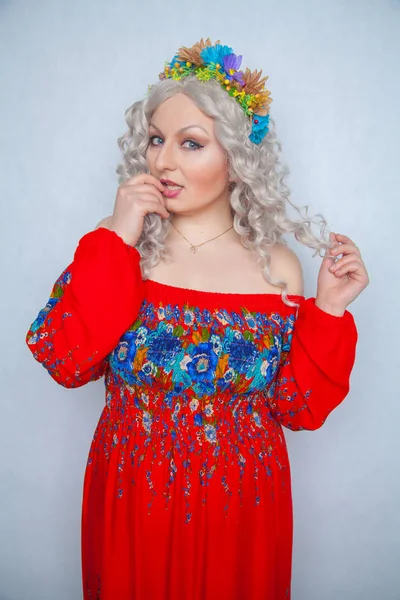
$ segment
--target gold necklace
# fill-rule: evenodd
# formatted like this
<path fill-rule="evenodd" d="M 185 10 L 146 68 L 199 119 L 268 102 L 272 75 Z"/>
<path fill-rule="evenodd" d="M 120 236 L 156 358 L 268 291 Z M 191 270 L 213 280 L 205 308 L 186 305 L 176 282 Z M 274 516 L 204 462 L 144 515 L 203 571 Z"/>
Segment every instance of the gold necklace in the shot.
<path fill-rule="evenodd" d="M 193 254 L 196 253 L 198 247 L 199 247 L 211 241 L 220 237 L 228 231 L 234 227 L 232 226 L 219 235 L 214 237 L 207 241 L 200 244 L 196 245 L 191 244 L 183 234 L 174 226 L 172 222 L 171 223 L 171 224 L 174 228 L 189 244 L 191 248 L 190 248 Z"/>

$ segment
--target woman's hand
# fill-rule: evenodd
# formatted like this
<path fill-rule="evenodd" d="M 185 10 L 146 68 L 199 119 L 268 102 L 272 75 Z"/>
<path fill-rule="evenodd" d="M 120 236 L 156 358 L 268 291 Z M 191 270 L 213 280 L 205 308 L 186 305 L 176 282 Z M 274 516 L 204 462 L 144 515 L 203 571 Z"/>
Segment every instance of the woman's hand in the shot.
<path fill-rule="evenodd" d="M 144 218 L 147 213 L 157 213 L 166 218 L 170 217 L 165 205 L 165 199 L 161 192 L 166 188 L 157 178 L 147 173 L 141 173 L 131 178 L 118 187 L 114 208 L 113 215 L 103 220 L 97 227 L 105 227 L 116 232 L 128 245 L 135 246 L 143 230 Z"/>
<path fill-rule="evenodd" d="M 343 316 L 347 306 L 354 300 L 369 283 L 369 278 L 359 250 L 352 240 L 346 236 L 341 234 L 330 233 L 330 241 L 336 242 L 336 246 L 326 253 L 321 265 L 318 277 L 317 292 L 315 303 L 319 308 L 331 314 L 338 316 Z M 344 255 L 335 262 L 335 258 L 340 254 Z"/>

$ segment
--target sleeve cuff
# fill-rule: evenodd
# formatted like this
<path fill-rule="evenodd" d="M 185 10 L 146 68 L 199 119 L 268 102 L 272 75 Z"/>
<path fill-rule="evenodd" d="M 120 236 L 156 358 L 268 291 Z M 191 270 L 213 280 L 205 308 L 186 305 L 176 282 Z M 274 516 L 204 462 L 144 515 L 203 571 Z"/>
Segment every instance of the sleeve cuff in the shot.
<path fill-rule="evenodd" d="M 100 244 L 111 244 L 116 243 L 121 249 L 123 248 L 127 250 L 132 258 L 137 262 L 139 262 L 141 258 L 139 251 L 135 247 L 128 244 L 114 231 L 104 227 L 100 227 L 85 234 L 80 240 L 78 246 L 82 248 L 83 247 Z"/>
<path fill-rule="evenodd" d="M 323 310 L 316 305 L 316 297 L 310 297 L 303 301 L 299 309 L 299 317 L 301 312 L 307 319 L 309 318 L 318 326 L 337 328 L 337 326 L 348 325 L 354 322 L 354 317 L 347 309 L 342 316 L 334 315 Z"/>
<path fill-rule="evenodd" d="M 340 317 L 325 312 L 315 305 L 315 298 L 308 298 L 301 303 L 294 329 L 294 336 L 302 349 L 313 361 L 331 380 L 340 385 L 347 386 L 351 370 L 354 363 L 358 334 L 353 315 L 348 310 Z"/>

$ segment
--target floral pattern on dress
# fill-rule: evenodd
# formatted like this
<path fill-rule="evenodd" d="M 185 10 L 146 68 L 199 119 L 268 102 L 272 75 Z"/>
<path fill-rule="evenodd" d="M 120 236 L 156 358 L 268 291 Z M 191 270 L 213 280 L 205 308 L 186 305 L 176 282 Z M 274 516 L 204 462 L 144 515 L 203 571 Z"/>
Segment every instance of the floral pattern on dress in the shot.
<path fill-rule="evenodd" d="M 189 389 L 200 398 L 218 393 L 236 391 L 246 393 L 263 390 L 272 380 L 278 368 L 282 351 L 287 351 L 295 317 L 291 315 L 284 319 L 279 313 L 265 314 L 251 312 L 243 308 L 241 313 L 218 309 L 213 316 L 209 310 L 167 305 L 156 308 L 152 303 L 144 302 L 141 313 L 133 325 L 122 337 L 109 358 L 111 370 L 129 385 L 148 385 L 160 387 L 166 392 L 177 394 Z"/>
<path fill-rule="evenodd" d="M 203 503 L 207 501 L 207 487 L 216 473 L 227 495 L 226 511 L 233 493 L 241 493 L 241 480 L 246 468 L 253 469 L 255 489 L 254 504 L 258 505 L 262 500 L 257 488 L 261 470 L 269 479 L 273 490 L 273 469 L 284 471 L 288 468 L 285 442 L 280 426 L 273 418 L 269 409 L 266 392 L 276 377 L 282 357 L 288 350 L 295 317 L 291 314 L 251 312 L 244 307 L 237 311 L 201 309 L 187 305 L 158 304 L 145 300 L 136 320 L 121 338 L 109 357 L 109 367 L 106 378 L 106 406 L 95 434 L 88 460 L 91 465 L 100 446 L 109 461 L 114 452 L 118 452 L 120 473 L 131 466 L 139 468 L 150 446 L 156 467 L 165 461 L 169 462 L 169 477 L 163 490 L 157 489 L 152 478 L 152 469 L 146 461 L 146 477 L 149 488 L 149 512 L 154 498 L 163 496 L 167 506 L 178 471 L 182 470 L 187 481 L 183 491 L 187 508 L 186 519 L 191 519 L 190 497 L 194 476 L 199 477 L 204 491 Z M 200 458 L 202 466 L 195 475 L 191 464 Z M 122 497 L 126 479 L 121 476 L 118 497 Z M 238 481 L 228 464 L 236 464 L 240 474 Z"/>
<path fill-rule="evenodd" d="M 67 286 L 71 280 L 71 272 L 68 270 L 64 270 L 54 284 L 53 288 L 46 306 L 41 310 L 30 328 L 30 334 L 35 333 L 43 325 L 44 321 L 48 315 L 53 309 L 62 297 Z M 29 342 L 30 344 L 34 344 L 37 338 L 31 335 Z"/>
<path fill-rule="evenodd" d="M 108 360 L 97 361 L 96 351 L 83 363 L 79 365 L 75 358 L 75 352 L 79 349 L 79 345 L 66 348 L 64 355 L 60 356 L 57 352 L 54 343 L 54 339 L 63 327 L 66 319 L 74 319 L 72 311 L 63 311 L 60 303 L 72 279 L 72 273 L 70 268 L 66 268 L 55 282 L 46 305 L 41 309 L 26 335 L 26 341 L 32 352 L 35 359 L 41 362 L 43 366 L 54 379 L 66 387 L 79 387 L 91 381 L 95 381 L 105 374 Z"/>

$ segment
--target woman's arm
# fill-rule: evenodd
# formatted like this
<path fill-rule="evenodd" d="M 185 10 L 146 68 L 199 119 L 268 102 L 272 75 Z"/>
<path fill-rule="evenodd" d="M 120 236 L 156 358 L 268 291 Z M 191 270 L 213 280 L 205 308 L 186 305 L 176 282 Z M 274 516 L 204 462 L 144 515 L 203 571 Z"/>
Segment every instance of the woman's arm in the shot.
<path fill-rule="evenodd" d="M 355 359 L 355 353 L 358 336 L 353 316 L 346 310 L 342 316 L 336 316 L 319 308 L 315 299 L 302 297 L 296 318 L 293 308 L 293 318 L 288 321 L 284 332 L 280 366 L 275 380 L 267 392 L 267 400 L 273 416 L 284 426 L 293 430 L 314 430 L 322 426 L 330 412 L 341 403 L 348 393 L 350 376 Z M 293 251 L 280 244 L 272 255 L 271 272 L 275 278 L 282 277 L 288 284 L 288 293 L 303 296 L 303 283 L 301 264 Z"/>
<path fill-rule="evenodd" d="M 335 316 L 321 310 L 315 303 L 315 297 L 301 300 L 297 318 L 290 321 L 284 335 L 280 366 L 275 380 L 267 392 L 267 400 L 273 416 L 284 426 L 293 430 L 314 430 L 321 427 L 330 413 L 342 402 L 349 392 L 351 371 L 354 365 L 358 335 L 353 316 L 346 310 L 342 317 Z"/>
<path fill-rule="evenodd" d="M 85 235 L 80 241 L 76 250 L 73 261 L 63 272 L 54 285 L 48 302 L 45 308 L 41 310 L 27 333 L 26 342 L 35 359 L 45 367 L 53 379 L 63 386 L 71 388 L 81 386 L 102 376 L 107 365 L 107 356 L 116 345 L 121 336 L 135 319 L 143 300 L 143 284 L 140 267 L 140 255 L 134 247 L 127 244 L 114 232 L 102 227 L 100 222 L 97 229 Z"/>

